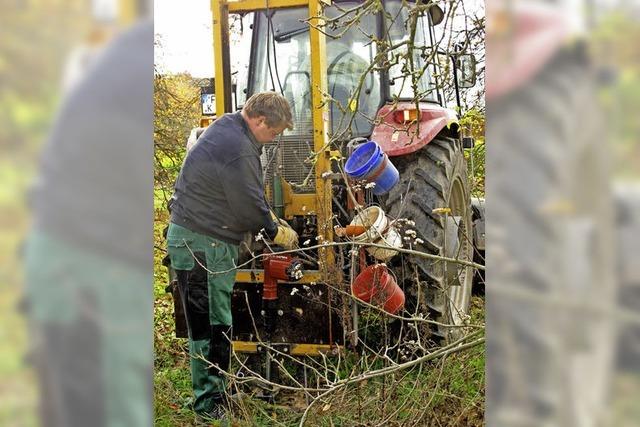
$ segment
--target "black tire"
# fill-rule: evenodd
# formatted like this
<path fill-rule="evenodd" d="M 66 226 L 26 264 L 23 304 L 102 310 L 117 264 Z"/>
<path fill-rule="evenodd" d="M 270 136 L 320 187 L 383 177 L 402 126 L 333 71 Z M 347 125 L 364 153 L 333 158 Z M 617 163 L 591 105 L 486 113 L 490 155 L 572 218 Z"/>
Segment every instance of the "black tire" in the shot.
<path fill-rule="evenodd" d="M 472 216 L 467 176 L 467 168 L 460 140 L 439 136 L 418 152 L 405 156 L 392 158 L 399 171 L 400 180 L 383 202 L 386 212 L 402 224 L 403 218 L 412 221 L 401 227 L 405 246 L 431 254 L 469 261 L 473 260 L 472 229 Z M 444 325 L 461 325 L 466 321 L 471 297 L 473 274 L 471 267 L 415 256 L 401 256 L 389 263 L 399 280 L 404 286 L 406 297 L 406 310 L 412 314 L 425 315 Z M 460 335 L 461 329 L 437 325 L 431 328 L 420 328 L 422 337 L 427 334 L 437 343 L 448 341 Z M 447 221 L 451 233 L 452 219 L 456 221 L 458 245 L 446 245 Z M 439 214 L 432 211 L 437 208 L 451 208 L 451 214 Z M 407 229 L 414 229 L 422 242 L 412 239 Z M 449 233 L 448 242 L 454 241 Z"/>

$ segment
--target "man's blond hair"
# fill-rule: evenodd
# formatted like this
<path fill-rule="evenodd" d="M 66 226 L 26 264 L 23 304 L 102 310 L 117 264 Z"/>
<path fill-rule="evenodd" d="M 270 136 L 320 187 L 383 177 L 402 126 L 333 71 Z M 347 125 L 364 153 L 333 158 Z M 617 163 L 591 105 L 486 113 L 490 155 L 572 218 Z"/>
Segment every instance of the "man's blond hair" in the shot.
<path fill-rule="evenodd" d="M 249 118 L 264 116 L 266 120 L 266 124 L 270 127 L 274 127 L 285 126 L 289 129 L 293 129 L 292 115 L 288 101 L 282 96 L 275 92 L 263 92 L 252 95 L 243 106 L 243 110 Z"/>

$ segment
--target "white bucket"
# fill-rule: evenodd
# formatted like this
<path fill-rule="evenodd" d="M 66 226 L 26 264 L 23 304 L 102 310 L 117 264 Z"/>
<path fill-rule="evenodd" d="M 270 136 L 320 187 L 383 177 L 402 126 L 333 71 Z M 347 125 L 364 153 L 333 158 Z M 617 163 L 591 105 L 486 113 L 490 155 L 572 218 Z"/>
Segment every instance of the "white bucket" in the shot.
<path fill-rule="evenodd" d="M 364 227 L 367 231 L 357 236 L 353 236 L 353 241 L 358 242 L 367 242 L 399 248 L 402 248 L 402 238 L 399 232 L 393 226 L 388 227 L 389 222 L 384 212 L 380 207 L 373 206 L 364 210 L 353 219 L 350 225 L 359 225 Z M 398 253 L 396 250 L 373 247 L 367 247 L 366 250 L 371 256 L 381 261 L 386 261 L 390 259 Z"/>

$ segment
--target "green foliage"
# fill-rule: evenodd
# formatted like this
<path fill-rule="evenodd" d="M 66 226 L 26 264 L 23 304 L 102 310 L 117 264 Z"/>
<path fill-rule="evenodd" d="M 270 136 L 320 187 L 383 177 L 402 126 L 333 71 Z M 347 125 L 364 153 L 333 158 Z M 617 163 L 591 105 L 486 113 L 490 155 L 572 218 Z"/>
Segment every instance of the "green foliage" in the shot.
<path fill-rule="evenodd" d="M 465 151 L 465 157 L 469 166 L 468 174 L 470 182 L 471 194 L 475 197 L 484 197 L 485 187 L 485 177 L 486 173 L 485 166 L 485 155 L 486 151 L 485 138 L 485 124 L 486 120 L 485 113 L 477 109 L 469 109 L 460 120 L 461 129 L 464 135 L 473 137 L 475 141 L 475 147 Z"/>
<path fill-rule="evenodd" d="M 640 50 L 636 41 L 640 34 L 640 23 L 631 15 L 619 10 L 608 12 L 601 17 L 591 36 L 590 45 L 592 61 L 600 74 L 607 77 L 607 84 L 599 87 L 599 98 L 604 118 L 602 125 L 611 144 L 613 164 L 617 175 L 624 178 L 637 178 L 640 167 L 640 147 L 638 135 L 640 135 L 640 121 L 636 120 L 640 112 Z"/>
<path fill-rule="evenodd" d="M 186 142 L 191 129 L 198 125 L 199 111 L 199 91 L 195 80 L 186 74 L 172 76 L 156 75 L 154 79 L 154 208 L 154 346 L 155 353 L 154 364 L 154 396 L 155 424 L 159 426 L 186 426 L 195 424 L 195 416 L 186 404 L 191 395 L 190 372 L 186 340 L 175 338 L 173 314 L 173 298 L 164 290 L 169 282 L 167 269 L 161 263 L 166 254 L 163 232 L 169 221 L 167 203 L 170 197 L 185 154 Z"/>
<path fill-rule="evenodd" d="M 32 150 L 40 144 L 53 117 L 53 113 L 58 100 L 65 62 L 69 59 L 71 50 L 83 42 L 90 20 L 90 6 L 85 2 L 74 0 L 65 3 L 55 2 L 11 2 L 4 4 L 0 19 L 0 79 L 0 140 L 10 148 L 23 151 L 27 149 Z"/>
<path fill-rule="evenodd" d="M 173 187 L 185 154 L 186 141 L 190 131 L 197 123 L 199 115 L 199 93 L 195 80 L 188 75 L 181 74 L 173 76 L 154 76 L 154 104 L 155 112 L 154 123 L 155 167 L 154 180 L 155 184 L 154 199 L 154 289 L 155 305 L 154 316 L 155 380 L 163 382 L 162 390 L 168 391 L 173 397 L 184 384 L 173 384 L 169 379 L 173 373 L 180 372 L 188 374 L 188 360 L 184 349 L 185 341 L 174 338 L 173 311 L 173 301 L 170 294 L 164 291 L 169 282 L 167 270 L 162 264 L 162 260 L 166 254 L 163 233 L 168 221 L 167 202 L 171 195 Z M 188 396 L 190 387 L 181 392 Z"/>
<path fill-rule="evenodd" d="M 154 176 L 156 192 L 160 192 L 164 204 L 161 208 L 166 208 L 166 203 L 171 194 L 175 180 L 179 172 L 185 153 L 187 139 L 191 129 L 197 126 L 200 112 L 199 90 L 196 79 L 186 74 L 180 74 L 171 76 L 159 75 L 154 76 L 154 143 L 155 153 Z"/>

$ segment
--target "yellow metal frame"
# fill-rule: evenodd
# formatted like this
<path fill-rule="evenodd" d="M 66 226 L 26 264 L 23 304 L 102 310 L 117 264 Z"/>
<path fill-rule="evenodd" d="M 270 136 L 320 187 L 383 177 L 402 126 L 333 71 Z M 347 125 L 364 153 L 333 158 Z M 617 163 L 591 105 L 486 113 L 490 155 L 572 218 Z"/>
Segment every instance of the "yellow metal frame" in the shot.
<path fill-rule="evenodd" d="M 264 279 L 264 270 L 258 269 L 251 270 L 249 269 L 239 269 L 236 274 L 236 282 L 245 283 L 263 283 Z M 305 271 L 304 277 L 295 283 L 298 284 L 315 284 L 319 282 L 322 278 L 320 272 L 316 271 Z M 285 282 L 278 282 L 281 283 L 287 283 Z"/>
<path fill-rule="evenodd" d="M 232 0 L 227 2 L 230 12 L 234 13 L 249 12 L 259 10 L 281 8 L 307 6 L 309 0 Z"/>
<path fill-rule="evenodd" d="M 327 91 L 326 37 L 324 33 L 311 26 L 310 31 L 311 76 L 312 92 L 313 129 L 314 149 L 317 155 L 315 169 L 316 197 L 317 197 L 315 209 L 317 219 L 319 236 L 326 242 L 333 242 L 332 205 L 332 182 L 321 177 L 323 173 L 331 170 L 331 151 L 328 142 L 329 110 L 324 98 Z M 339 278 L 332 268 L 335 264 L 335 258 L 333 250 L 328 248 L 324 248 L 319 250 L 319 266 L 327 281 L 336 283 Z M 309 0 L 309 20 L 318 26 L 323 24 L 322 16 L 324 7 L 330 3 L 319 0 Z"/>
<path fill-rule="evenodd" d="M 280 347 L 288 345 L 289 349 L 288 354 L 295 356 L 317 356 L 335 353 L 341 351 L 342 347 L 341 346 L 321 344 L 299 344 L 291 343 L 292 344 L 282 343 L 277 345 Z M 237 341 L 233 341 L 232 344 L 234 352 L 245 353 L 258 353 L 258 348 L 260 344 L 255 342 Z"/>
<path fill-rule="evenodd" d="M 316 215 L 318 227 L 318 240 L 328 242 L 333 240 L 331 181 L 321 177 L 323 173 L 331 170 L 331 151 L 328 142 L 329 110 L 324 98 L 327 90 L 326 47 L 326 36 L 311 25 L 310 32 L 311 70 L 313 141 L 314 150 L 316 154 L 315 173 L 315 194 L 294 194 L 286 183 L 282 186 L 286 218 L 291 218 L 296 215 Z M 213 18 L 213 40 L 216 104 L 216 113 L 218 117 L 231 111 L 229 51 L 229 36 L 228 17 L 229 13 L 245 13 L 267 9 L 302 7 L 308 7 L 310 21 L 315 25 L 321 25 L 324 7 L 331 4 L 331 0 L 211 0 L 211 7 Z M 319 253 L 319 271 L 307 273 L 301 282 L 306 283 L 319 282 L 336 283 L 340 280 L 338 269 L 335 269 L 335 255 L 332 248 L 320 248 Z M 244 271 L 237 272 L 236 281 L 244 283 L 262 283 L 263 275 L 261 270 Z M 320 349 L 331 349 L 331 346 L 321 346 L 302 344 L 291 344 L 293 352 L 301 354 L 319 354 Z M 234 343 L 234 347 L 239 351 L 248 351 L 250 345 L 256 347 L 255 343 Z"/>
<path fill-rule="evenodd" d="M 283 191 L 285 207 L 285 217 L 290 218 L 296 215 L 306 215 L 313 214 L 317 216 L 320 240 L 329 242 L 333 240 L 331 181 L 321 177 L 323 173 L 331 170 L 331 152 L 328 142 L 329 111 L 324 97 L 327 91 L 326 56 L 326 36 L 311 25 L 310 32 L 312 104 L 313 108 L 313 142 L 316 155 L 315 174 L 316 189 L 315 194 L 293 194 L 287 185 L 283 185 Z M 243 13 L 271 8 L 298 7 L 308 7 L 310 21 L 315 25 L 322 25 L 323 8 L 332 3 L 327 0 L 210 0 L 213 17 L 213 36 L 216 104 L 217 116 L 230 112 L 230 81 L 226 82 L 224 77 L 229 75 L 229 38 L 228 13 Z M 320 253 L 320 269 L 325 280 L 334 282 L 339 278 L 332 273 L 335 262 L 334 252 L 329 248 L 321 248 Z"/>
<path fill-rule="evenodd" d="M 210 116 L 206 116 L 208 117 L 202 117 L 200 120 L 200 127 L 206 128 L 207 127 L 215 120 L 215 118 Z"/>
<path fill-rule="evenodd" d="M 281 179 L 282 190 L 285 209 L 285 218 L 289 219 L 297 215 L 311 215 L 315 213 L 317 202 L 316 194 L 294 194 L 291 185 Z"/>

